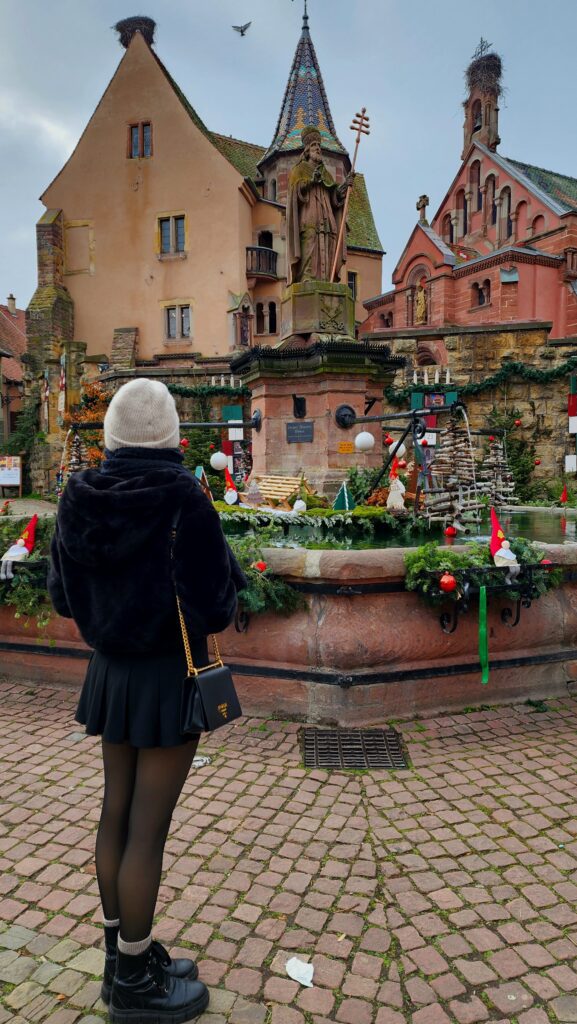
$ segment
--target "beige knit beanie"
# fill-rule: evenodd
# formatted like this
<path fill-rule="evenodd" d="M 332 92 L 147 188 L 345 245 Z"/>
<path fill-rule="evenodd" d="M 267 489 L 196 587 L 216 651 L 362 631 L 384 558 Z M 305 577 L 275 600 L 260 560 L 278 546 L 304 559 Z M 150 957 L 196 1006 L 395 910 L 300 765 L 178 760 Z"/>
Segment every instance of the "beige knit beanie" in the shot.
<path fill-rule="evenodd" d="M 163 383 L 145 378 L 136 378 L 120 388 L 111 401 L 104 419 L 104 435 L 105 447 L 111 451 L 125 447 L 162 448 L 178 448 L 180 439 L 179 419 L 173 397 Z"/>

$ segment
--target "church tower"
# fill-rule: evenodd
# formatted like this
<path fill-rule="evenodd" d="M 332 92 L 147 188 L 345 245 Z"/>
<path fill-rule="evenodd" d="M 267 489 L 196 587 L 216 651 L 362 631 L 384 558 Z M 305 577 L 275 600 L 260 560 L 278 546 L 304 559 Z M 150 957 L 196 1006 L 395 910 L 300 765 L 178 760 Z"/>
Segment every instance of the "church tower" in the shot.
<path fill-rule="evenodd" d="M 273 140 L 258 165 L 264 184 L 264 198 L 286 204 L 289 173 L 302 151 L 301 132 L 306 125 L 314 125 L 320 133 L 323 156 L 328 169 L 338 183 L 342 181 L 350 169 L 350 162 L 347 151 L 337 136 L 309 27 L 306 1 L 301 34 L 296 50 Z"/>
<path fill-rule="evenodd" d="M 490 51 L 490 44 L 482 38 L 465 73 L 468 95 L 463 105 L 465 113 L 464 128 L 464 143 L 462 157 L 464 159 L 472 142 L 480 142 L 492 151 L 496 150 L 500 140 L 498 132 L 498 101 L 502 91 L 501 79 L 502 75 L 502 61 L 498 54 Z"/>

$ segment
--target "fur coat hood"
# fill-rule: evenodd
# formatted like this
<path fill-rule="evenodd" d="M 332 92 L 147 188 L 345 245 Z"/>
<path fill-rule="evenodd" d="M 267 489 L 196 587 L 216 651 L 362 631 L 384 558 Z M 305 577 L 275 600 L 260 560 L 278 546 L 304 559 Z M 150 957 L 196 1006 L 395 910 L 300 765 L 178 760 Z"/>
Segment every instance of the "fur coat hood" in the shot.
<path fill-rule="evenodd" d="M 178 627 L 175 592 L 176 585 L 191 639 L 224 629 L 235 615 L 237 591 L 246 583 L 222 533 L 218 515 L 192 475 L 182 466 L 178 453 L 124 449 L 105 462 L 102 471 L 88 470 L 72 475 L 61 498 L 52 548 L 48 590 L 57 613 L 74 618 L 86 643 L 104 653 L 141 653 L 177 650 L 182 643 Z M 174 547 L 171 540 L 172 526 L 178 515 L 179 521 Z"/>

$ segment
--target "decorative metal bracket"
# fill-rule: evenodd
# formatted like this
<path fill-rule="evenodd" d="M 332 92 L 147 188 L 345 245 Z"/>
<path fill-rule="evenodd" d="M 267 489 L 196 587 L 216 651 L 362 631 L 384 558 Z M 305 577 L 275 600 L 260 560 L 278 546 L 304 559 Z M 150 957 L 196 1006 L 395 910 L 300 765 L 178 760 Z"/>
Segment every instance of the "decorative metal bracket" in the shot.
<path fill-rule="evenodd" d="M 454 634 L 459 623 L 460 616 L 468 611 L 471 597 L 478 594 L 484 575 L 488 581 L 485 585 L 488 594 L 499 594 L 506 598 L 513 591 L 516 595 L 513 606 L 505 606 L 500 613 L 501 622 L 508 628 L 514 628 L 520 623 L 522 609 L 529 609 L 534 601 L 540 596 L 533 576 L 534 570 L 544 568 L 539 564 L 523 564 L 519 575 L 511 580 L 508 567 L 488 567 L 484 570 L 478 567 L 474 569 L 475 582 L 473 586 L 466 576 L 470 569 L 452 570 L 460 589 L 459 597 L 453 602 L 452 608 L 443 611 L 439 618 L 441 628 L 445 634 Z M 429 591 L 432 597 L 439 598 L 443 596 L 441 590 L 436 588 Z M 438 571 L 431 571 L 427 574 L 435 579 L 439 576 Z M 504 582 L 493 582 L 500 577 Z M 548 568 L 552 569 L 556 567 L 551 563 Z"/>

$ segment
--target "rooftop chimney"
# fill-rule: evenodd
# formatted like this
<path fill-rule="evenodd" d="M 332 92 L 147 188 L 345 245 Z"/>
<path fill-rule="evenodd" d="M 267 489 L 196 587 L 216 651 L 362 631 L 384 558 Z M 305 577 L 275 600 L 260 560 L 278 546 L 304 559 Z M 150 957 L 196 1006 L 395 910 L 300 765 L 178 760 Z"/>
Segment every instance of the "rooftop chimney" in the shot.
<path fill-rule="evenodd" d="M 9 311 L 12 316 L 16 316 L 16 300 L 12 292 L 7 298 L 7 306 Z"/>

